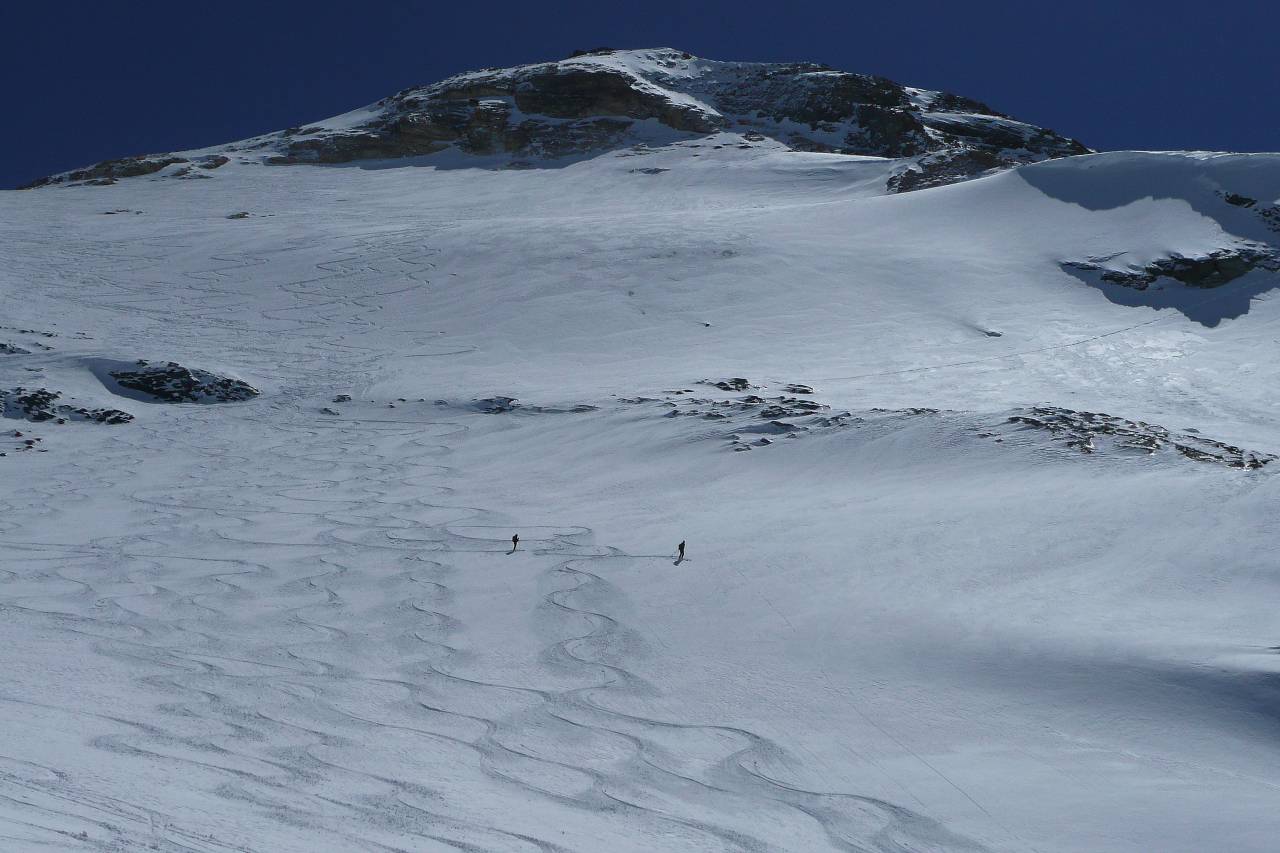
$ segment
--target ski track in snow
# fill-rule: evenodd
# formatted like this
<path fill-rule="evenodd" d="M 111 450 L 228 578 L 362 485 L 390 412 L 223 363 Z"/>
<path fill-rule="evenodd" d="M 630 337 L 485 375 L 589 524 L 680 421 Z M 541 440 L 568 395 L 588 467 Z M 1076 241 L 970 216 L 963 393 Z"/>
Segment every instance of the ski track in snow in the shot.
<path fill-rule="evenodd" d="M 225 167 L 197 194 L 164 178 L 27 196 L 31 216 L 0 219 L 0 285 L 15 298 L 5 328 L 57 328 L 52 347 L 0 362 L 14 382 L 100 396 L 89 359 L 181 357 L 261 383 L 262 398 L 231 406 L 128 406 L 138 419 L 123 429 L 13 424 L 46 438 L 50 452 L 0 458 L 0 579 L 0 646 L 13 651 L 0 692 L 0 849 L 96 851 L 794 851 L 1269 849 L 1274 818 L 1274 623 L 1269 613 L 1275 470 L 1236 472 L 1179 459 L 1090 457 L 1024 441 L 987 443 L 916 420 L 884 433 L 849 430 L 746 454 L 718 453 L 722 427 L 662 420 L 607 402 L 724 375 L 768 385 L 811 381 L 833 406 L 960 407 L 980 418 L 1045 399 L 1274 450 L 1275 302 L 1261 285 L 1247 315 L 1207 329 L 1170 310 L 1119 308 L 1058 269 L 1064 258 L 1214 249 L 1241 227 L 1211 187 L 1149 192 L 1160 155 L 1084 157 L 1071 185 L 1142 190 L 1096 209 L 1035 189 L 1056 166 L 898 198 L 863 197 L 864 177 L 820 159 L 726 161 L 718 172 L 706 147 L 646 154 L 670 167 L 657 183 L 607 158 L 549 174 Z M 1184 177 L 1271 198 L 1269 160 L 1241 158 L 1204 166 L 1189 157 Z M 482 415 L 425 395 L 464 400 L 504 392 L 558 410 L 589 401 L 595 415 Z M 674 570 L 649 542 L 690 537 L 691 565 Z M 155 217 L 97 217 L 113 193 Z M 336 392 L 353 395 L 337 416 L 318 411 Z"/>
<path fill-rule="evenodd" d="M 314 417 L 291 401 L 353 384 L 352 374 L 324 371 L 325 355 L 340 349 L 345 367 L 372 365 L 379 353 L 349 342 L 334 318 L 355 335 L 373 327 L 385 296 L 429 285 L 430 257 L 416 230 L 357 240 L 306 278 L 281 287 L 296 303 L 260 312 L 263 325 L 310 341 L 295 365 L 280 365 L 290 385 L 266 410 L 235 412 L 257 439 L 273 438 L 254 452 L 283 463 L 257 481 L 243 481 L 253 462 L 231 442 L 211 448 L 199 421 L 227 414 L 189 412 L 188 442 L 199 432 L 203 461 L 189 466 L 183 483 L 122 496 L 154 513 L 144 531 L 73 544 L 21 541 L 7 524 L 0 605 L 4 619 L 83 639 L 95 653 L 129 666 L 137 683 L 171 698 L 142 720 L 0 694 L 0 703 L 73 721 L 92 749 L 146 764 L 297 832 L 296 844 L 371 850 L 553 851 L 611 849 L 916 851 L 980 849 L 911 809 L 851 792 L 807 790 L 784 781 L 791 758 L 778 743 L 738 727 L 660 719 L 627 708 L 652 689 L 625 667 L 635 632 L 608 614 L 616 589 L 591 569 L 629 556 L 597 545 L 588 527 L 537 530 L 450 502 L 450 446 L 465 439 L 466 426 L 443 420 Z M 185 825 L 184 815 L 110 795 L 67 772 L 0 753 L 0 841 L 43 849 L 266 851 L 247 831 L 214 835 Z M 529 588 L 511 592 L 550 640 L 539 656 L 559 679 L 516 683 L 485 670 L 493 649 L 456 609 L 460 554 L 490 556 L 467 570 L 514 573 Z M 212 255 L 204 271 L 184 274 L 186 318 L 243 352 L 255 352 L 253 336 L 233 313 L 247 304 L 231 286 L 268 261 L 264 252 Z M 63 293 L 71 301 L 171 320 L 172 310 L 148 308 L 146 271 L 176 247 L 161 241 L 156 254 L 119 254 L 118 246 L 61 244 L 65 259 L 48 278 L 85 284 L 81 256 L 98 255 L 94 283 L 120 295 L 106 302 Z M 3 510 L 74 501 L 89 489 L 113 490 L 99 468 L 74 462 L 64 478 L 40 484 Z M 474 785 L 476 773 L 498 789 L 513 815 L 472 816 L 430 775 L 437 763 Z M 413 282 L 395 290 L 362 291 L 356 273 L 398 263 Z M 411 751 L 411 763 L 377 769 L 361 756 L 368 749 Z M 125 469 L 147 464 L 134 435 L 110 438 L 127 458 Z M 426 339 L 408 357 L 446 356 L 462 352 Z M 524 551 L 502 563 L 510 529 L 520 529 Z M 556 824 L 605 834 L 557 839 Z M 167 545 L 196 535 L 206 546 L 187 553 Z M 351 602 L 348 589 L 380 590 L 372 601 Z M 379 675 L 360 671 L 372 659 Z M 288 469 L 289 483 L 270 481 Z"/>

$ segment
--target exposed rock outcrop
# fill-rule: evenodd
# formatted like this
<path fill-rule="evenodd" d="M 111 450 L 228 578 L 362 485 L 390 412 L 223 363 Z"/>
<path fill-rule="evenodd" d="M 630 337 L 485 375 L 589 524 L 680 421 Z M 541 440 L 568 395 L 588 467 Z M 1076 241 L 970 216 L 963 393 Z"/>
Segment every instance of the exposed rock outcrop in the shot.
<path fill-rule="evenodd" d="M 149 401 L 167 403 L 216 403 L 245 401 L 258 396 L 261 392 L 241 380 L 222 376 L 203 370 L 187 368 L 175 362 L 155 364 L 140 359 L 133 370 L 110 370 L 107 375 L 118 385 Z"/>
<path fill-rule="evenodd" d="M 90 167 L 59 175 L 44 177 L 22 187 L 26 189 L 58 183 L 75 183 L 80 182 L 96 185 L 106 185 L 113 184 L 119 179 L 153 174 L 171 165 L 190 162 L 187 158 L 170 155 L 141 155 L 133 157 L 129 157 L 103 161 Z"/>
<path fill-rule="evenodd" d="M 691 440 L 721 440 L 731 451 L 742 452 L 781 443 L 777 439 L 798 440 L 854 430 L 870 439 L 921 425 L 936 429 L 953 438 L 967 434 L 1012 449 L 1018 446 L 1067 452 L 1068 459 L 1079 453 L 1120 459 L 1134 457 L 1173 462 L 1188 460 L 1242 470 L 1260 469 L 1278 459 L 1274 454 L 1246 449 L 1202 435 L 1194 429 L 1173 430 L 1154 424 L 1106 414 L 1046 405 L 1015 409 L 995 416 L 922 407 L 839 410 L 818 401 L 787 396 L 732 395 L 694 397 L 686 390 L 671 390 L 662 397 L 619 398 L 618 403 L 647 408 L 664 418 L 699 426 L 686 432 Z"/>
<path fill-rule="evenodd" d="M 1140 266 L 1117 267 L 1110 259 L 1091 259 L 1084 261 L 1067 261 L 1062 264 L 1067 267 L 1100 274 L 1099 278 L 1103 282 L 1143 291 L 1163 277 L 1192 287 L 1203 288 L 1219 287 L 1257 269 L 1280 271 L 1280 252 L 1266 246 L 1241 245 L 1192 256 L 1174 254 Z"/>
<path fill-rule="evenodd" d="M 1036 406 L 1010 415 L 1007 422 L 1023 429 L 1039 430 L 1049 433 L 1055 441 L 1086 454 L 1107 450 L 1152 455 L 1164 453 L 1177 454 L 1193 461 L 1211 463 L 1242 469 L 1258 469 L 1278 458 L 1271 454 L 1248 450 L 1200 435 L 1194 431 L 1177 432 L 1161 426 L 1102 413 L 1079 411 L 1053 406 Z M 991 437 L 997 433 L 986 433 L 984 437 Z"/>
<path fill-rule="evenodd" d="M 60 424 L 70 421 L 84 421 L 111 425 L 129 423 L 134 416 L 121 410 L 108 408 L 91 408 L 58 402 L 61 398 L 61 393 L 43 388 L 30 389 L 19 387 L 8 390 L 0 390 L 0 415 L 7 418 L 25 419 L 34 422 L 54 421 Z"/>
<path fill-rule="evenodd" d="M 514 166 L 648 143 L 725 133 L 740 134 L 743 143 L 770 139 L 796 150 L 875 156 L 905 160 L 889 185 L 899 192 L 947 183 L 1022 163 L 1089 152 L 1080 142 L 1000 114 L 979 101 L 949 93 L 913 89 L 881 77 L 839 71 L 815 63 L 759 63 L 704 60 L 674 49 L 628 50 L 595 49 L 560 61 L 464 73 L 434 84 L 410 88 L 345 116 L 227 146 L 223 154 L 157 155 L 106 161 L 90 168 L 39 180 L 34 185 L 63 182 L 110 183 L 124 177 L 152 174 L 176 163 L 188 163 L 176 177 L 201 177 L 192 167 L 211 171 L 227 162 L 229 152 L 248 152 L 267 164 L 330 164 L 431 155 L 450 149 L 473 155 L 509 155 Z"/>
<path fill-rule="evenodd" d="M 708 385 L 724 391 L 738 391 L 753 390 L 758 387 L 749 382 L 746 378 L 738 377 L 719 379 L 720 380 L 710 379 L 699 380 L 698 384 Z"/>
<path fill-rule="evenodd" d="M 473 401 L 472 406 L 476 411 L 492 414 L 508 412 L 520 407 L 519 401 L 515 398 L 503 396 L 495 396 L 488 398 L 480 399 Z"/>

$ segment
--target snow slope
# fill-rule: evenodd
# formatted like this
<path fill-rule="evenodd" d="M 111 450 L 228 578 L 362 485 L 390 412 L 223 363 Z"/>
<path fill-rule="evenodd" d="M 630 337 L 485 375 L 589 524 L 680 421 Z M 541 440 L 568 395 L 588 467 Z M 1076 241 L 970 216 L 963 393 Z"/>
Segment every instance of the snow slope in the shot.
<path fill-rule="evenodd" d="M 139 176 L 109 186 L 0 194 L 0 344 L 0 389 L 46 387 L 84 406 L 126 409 L 130 424 L 8 420 L 0 437 L 0 646 L 8 651 L 0 711 L 0 848 L 16 850 L 718 850 L 1267 851 L 1280 830 L 1276 596 L 1277 466 L 1232 467 L 1280 451 L 1277 273 L 1263 265 L 1213 289 L 1161 278 L 1144 290 L 1098 278 L 1163 259 L 1276 248 L 1280 155 L 1117 153 L 1057 160 L 915 194 L 884 195 L 891 160 L 719 144 L 715 135 L 523 172 L 406 163 L 280 168 L 232 160 L 203 182 Z M 262 394 L 243 403 L 169 404 L 120 397 L 100 381 L 101 365 L 143 359 L 245 381 Z M 1056 433 L 1034 406 L 1066 409 Z"/>

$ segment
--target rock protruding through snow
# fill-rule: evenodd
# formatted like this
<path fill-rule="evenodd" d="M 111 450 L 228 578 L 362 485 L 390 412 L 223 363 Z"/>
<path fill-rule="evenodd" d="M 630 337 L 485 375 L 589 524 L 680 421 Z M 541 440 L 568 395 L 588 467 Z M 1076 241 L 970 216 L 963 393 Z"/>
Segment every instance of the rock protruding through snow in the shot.
<path fill-rule="evenodd" d="M 1280 251 L 1267 246 L 1255 245 L 1241 245 L 1214 250 L 1197 255 L 1173 254 L 1153 260 L 1143 265 L 1118 265 L 1115 258 L 1092 258 L 1088 260 L 1063 262 L 1065 267 L 1098 273 L 1102 282 L 1143 291 L 1163 278 L 1193 287 L 1209 289 L 1222 286 L 1257 269 L 1280 272 Z"/>
<path fill-rule="evenodd" d="M 670 391 L 663 398 L 649 397 L 620 398 L 618 402 L 631 406 L 658 406 L 664 419 L 692 419 L 714 422 L 716 431 L 699 430 L 691 436 L 695 440 L 717 438 L 727 441 L 730 449 L 738 452 L 774 444 L 777 437 L 795 439 L 854 428 L 873 428 L 876 433 L 896 430 L 922 418 L 939 419 L 946 430 L 957 435 L 968 433 L 1010 447 L 1017 443 L 1005 440 L 1025 430 L 1042 431 L 1057 445 L 1086 454 L 1165 455 L 1249 470 L 1259 469 L 1279 458 L 1271 453 L 1249 450 L 1187 430 L 1177 431 L 1153 424 L 1107 414 L 1043 405 L 1011 410 L 995 428 L 986 415 L 924 407 L 835 410 L 827 403 L 790 396 L 760 396 L 755 394 L 721 399 L 683 396 L 687 391 Z"/>
<path fill-rule="evenodd" d="M 92 408 L 59 402 L 62 395 L 58 392 L 43 388 L 32 389 L 18 387 L 7 390 L 0 390 L 0 415 L 7 418 L 25 419 L 34 422 L 54 421 L 61 424 L 70 421 L 82 421 L 112 425 L 129 423 L 134 416 L 121 410 L 109 408 Z"/>
<path fill-rule="evenodd" d="M 139 360 L 132 369 L 113 369 L 105 372 L 117 386 L 135 393 L 127 395 L 153 402 L 172 403 L 212 403 L 241 402 L 258 396 L 260 391 L 241 380 L 215 374 L 205 370 L 188 368 L 175 362 L 157 363 Z"/>
<path fill-rule="evenodd" d="M 1108 451 L 1116 451 L 1153 455 L 1162 453 L 1177 454 L 1194 461 L 1219 464 L 1231 468 L 1258 469 L 1275 460 L 1275 455 L 1245 449 L 1188 431 L 1174 431 L 1159 425 L 1096 412 L 1079 411 L 1053 406 L 1037 406 L 1015 412 L 1006 421 L 1021 428 L 1047 432 L 1054 441 L 1086 454 Z M 989 431 L 984 437 L 997 435 Z"/>

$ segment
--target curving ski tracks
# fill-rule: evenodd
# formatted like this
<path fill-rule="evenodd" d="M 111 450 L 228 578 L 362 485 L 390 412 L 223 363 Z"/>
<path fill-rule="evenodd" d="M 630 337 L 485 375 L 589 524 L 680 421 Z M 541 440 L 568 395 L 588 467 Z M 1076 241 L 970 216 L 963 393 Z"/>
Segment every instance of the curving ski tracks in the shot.
<path fill-rule="evenodd" d="M 71 850 L 259 851 L 331 849 L 512 851 L 633 850 L 780 851 L 792 850 L 905 851 L 980 849 L 917 812 L 855 792 L 811 790 L 784 781 L 794 760 L 781 745 L 748 730 L 712 722 L 664 719 L 648 710 L 656 690 L 628 669 L 629 658 L 652 651 L 643 634 L 623 621 L 624 594 L 606 580 L 611 564 L 637 558 L 597 544 L 589 527 L 534 528 L 465 502 L 466 473 L 448 465 L 452 446 L 467 439 L 467 424 L 409 412 L 328 419 L 313 413 L 315 395 L 372 382 L 387 351 L 365 335 L 380 328 L 388 302 L 429 284 L 430 256 L 420 228 L 355 238 L 306 277 L 283 284 L 262 305 L 250 281 L 278 259 L 269 252 L 218 252 L 201 272 L 183 274 L 166 304 L 156 305 L 149 277 L 179 238 L 125 257 L 111 245 L 88 289 L 78 267 L 91 247 L 68 245 L 50 271 L 70 303 L 142 317 L 142 328 L 200 323 L 216 346 L 273 364 L 281 391 L 269 402 L 224 409 L 185 407 L 103 440 L 100 458 L 56 460 L 47 479 L 6 500 L 0 560 L 0 614 L 11 625 L 37 630 L 59 649 L 100 659 L 62 677 L 128 677 L 128 685 L 93 685 L 90 697 L 59 690 L 49 702 L 0 691 L 8 715 L 68 731 L 86 753 L 67 763 L 31 761 L 29 750 L 0 746 L 0 844 Z M 33 541 L 13 519 L 107 494 L 126 500 L 144 521 L 110 535 Z M 471 352 L 441 333 L 408 329 L 409 357 L 449 357 Z M 163 476 L 130 475 L 159 457 L 168 460 Z M 512 529 L 521 530 L 523 550 L 503 556 Z M 397 269 L 408 283 L 388 289 L 386 270 Z M 111 757 L 96 773 L 91 753 Z"/>

